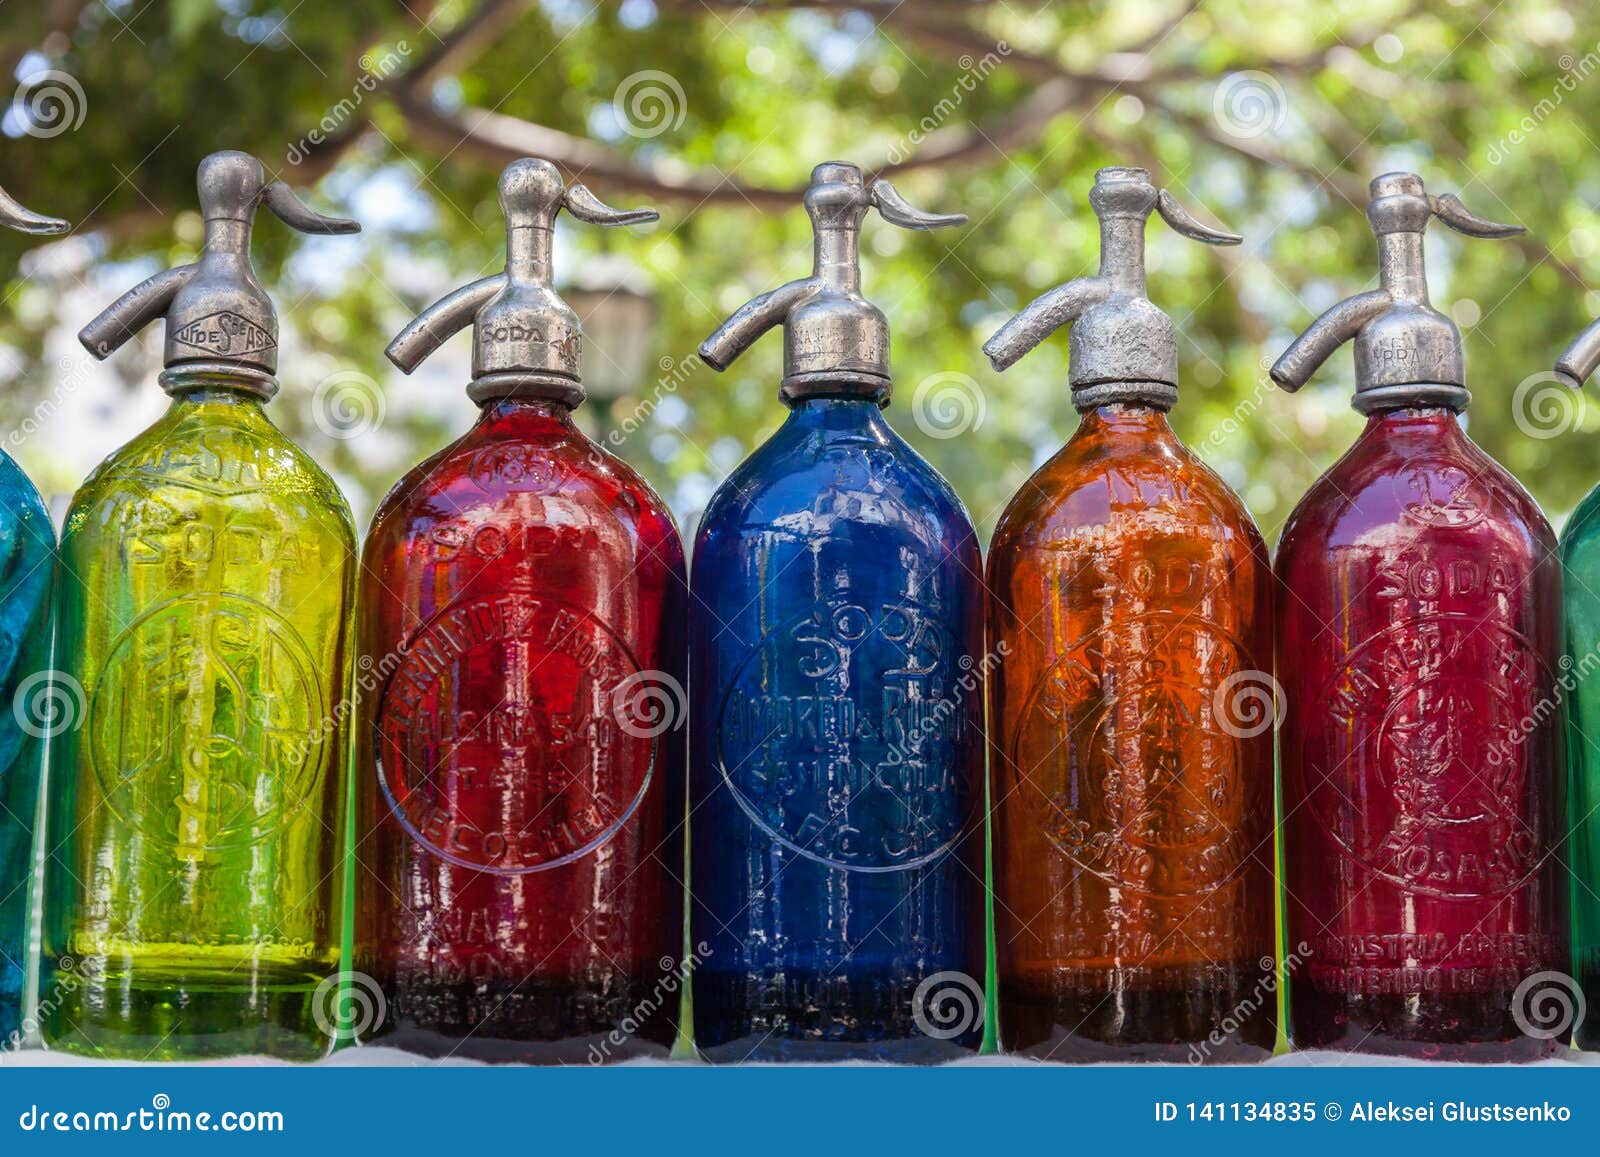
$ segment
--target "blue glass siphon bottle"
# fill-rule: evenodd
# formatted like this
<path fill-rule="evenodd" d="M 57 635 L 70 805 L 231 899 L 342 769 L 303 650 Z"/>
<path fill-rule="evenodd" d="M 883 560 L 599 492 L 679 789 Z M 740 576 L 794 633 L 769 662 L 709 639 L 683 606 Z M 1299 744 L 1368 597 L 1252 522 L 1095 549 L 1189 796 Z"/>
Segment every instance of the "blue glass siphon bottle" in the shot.
<path fill-rule="evenodd" d="M 34 836 L 45 739 L 57 727 L 70 726 L 79 714 L 68 690 L 56 688 L 49 674 L 51 585 L 56 542 L 49 516 L 36 488 L 9 455 L 0 450 L 0 694 L 12 710 L 0 713 L 0 1049 L 20 1040 L 28 945 L 30 883 L 34 852 Z M 70 228 L 67 222 L 33 214 L 0 190 L 0 225 L 29 234 L 59 234 Z"/>
<path fill-rule="evenodd" d="M 691 929 L 695 1034 L 701 1053 L 715 1061 L 870 1059 L 931 1062 L 970 1053 L 982 1039 L 984 936 L 981 560 L 971 521 L 951 487 L 892 430 L 882 414 L 890 389 L 887 322 L 859 293 L 858 233 L 869 207 L 902 228 L 927 229 L 965 221 L 914 210 L 883 180 L 868 186 L 857 167 L 833 162 L 816 167 L 804 201 L 815 231 L 815 273 L 748 302 L 703 345 L 700 356 L 720 371 L 772 325 L 785 325 L 784 425 L 724 481 L 700 522 L 691 569 Z"/>

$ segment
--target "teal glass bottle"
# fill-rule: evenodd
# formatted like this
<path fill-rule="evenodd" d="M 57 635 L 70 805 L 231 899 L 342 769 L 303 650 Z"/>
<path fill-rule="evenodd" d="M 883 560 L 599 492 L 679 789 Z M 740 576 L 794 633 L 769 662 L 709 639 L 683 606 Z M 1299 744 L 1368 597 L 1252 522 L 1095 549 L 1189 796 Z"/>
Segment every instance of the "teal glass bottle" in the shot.
<path fill-rule="evenodd" d="M 51 626 L 50 593 L 55 544 L 53 528 L 37 489 L 9 456 L 0 451 L 0 694 L 13 710 L 0 713 L 0 1049 L 21 1039 L 23 998 L 27 972 L 30 895 L 34 849 L 34 824 L 40 789 L 44 742 L 50 733 L 76 721 L 76 701 L 66 689 L 57 690 L 48 670 Z M 69 223 L 31 213 L 0 189 L 0 225 L 29 234 L 56 234 L 67 231 Z"/>
<path fill-rule="evenodd" d="M 44 955 L 58 997 L 40 1008 L 45 1043 L 71 1052 L 131 1059 L 176 1059 L 251 1054 L 313 1060 L 330 1050 L 343 998 L 338 990 L 349 646 L 356 568 L 354 522 L 333 481 L 271 423 L 263 404 L 276 390 L 277 315 L 249 266 L 250 219 L 262 204 L 304 232 L 352 232 L 355 224 L 314 214 L 245 154 L 221 152 L 203 161 L 198 179 L 206 233 L 201 261 L 156 275 L 99 315 L 79 336 L 103 358 L 152 319 L 166 318 L 166 414 L 99 466 L 73 499 L 60 550 L 58 665 L 83 688 L 87 715 L 53 747 Z"/>

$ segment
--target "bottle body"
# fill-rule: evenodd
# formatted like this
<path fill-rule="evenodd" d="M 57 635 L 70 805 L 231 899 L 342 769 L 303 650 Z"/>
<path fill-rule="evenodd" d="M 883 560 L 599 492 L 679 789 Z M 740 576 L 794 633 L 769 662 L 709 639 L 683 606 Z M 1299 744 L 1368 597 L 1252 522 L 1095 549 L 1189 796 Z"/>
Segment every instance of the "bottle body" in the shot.
<path fill-rule="evenodd" d="M 725 481 L 707 509 L 696 540 L 692 582 L 691 942 L 702 956 L 694 978 L 695 1042 L 711 1060 L 937 1060 L 966 1054 L 981 1042 L 984 962 L 981 563 L 971 523 L 950 488 L 889 427 L 873 399 L 827 396 L 797 401 L 784 425 Z"/>
<path fill-rule="evenodd" d="M 1350 451 L 1309 491 L 1287 523 L 1279 549 L 1279 668 L 1288 705 L 1281 733 L 1287 943 L 1301 959 L 1290 978 L 1291 1035 L 1295 1045 L 1466 1060 L 1514 1060 L 1549 1055 L 1560 1042 L 1525 1034 L 1517 986 L 1535 973 L 1568 970 L 1565 767 L 1556 674 L 1560 656 L 1560 566 L 1551 529 L 1527 492 L 1467 438 L 1451 410 L 1435 407 L 1378 412 Z"/>
<path fill-rule="evenodd" d="M 380 981 L 389 1017 L 370 1039 L 428 1054 L 572 1064 L 668 1054 L 677 1033 L 682 948 L 683 608 L 686 590 L 681 543 L 666 507 L 637 474 L 588 440 L 555 402 L 490 402 L 469 434 L 408 474 L 380 507 L 367 541 L 361 617 L 363 704 L 358 760 L 361 830 L 356 966 Z"/>
<path fill-rule="evenodd" d="M 1600 879 L 1600 820 L 1595 814 L 1600 802 L 1600 691 L 1589 683 L 1600 660 L 1600 528 L 1600 490 L 1591 491 L 1570 516 L 1561 537 L 1567 659 L 1559 680 L 1565 694 L 1572 836 L 1568 843 L 1573 879 L 1571 891 L 1572 913 L 1573 973 L 1591 1009 L 1600 1001 L 1600 904 L 1593 892 Z M 1575 1025 L 1574 1045 L 1585 1050 L 1600 1050 L 1600 1021 L 1589 1015 Z"/>
<path fill-rule="evenodd" d="M 82 686 L 87 708 L 81 727 L 62 732 L 52 750 L 45 932 L 46 966 L 77 971 L 77 983 L 44 1016 L 46 1042 L 74 1051 L 142 1059 L 262 1053 L 300 1060 L 322 1055 L 332 1046 L 330 981 L 339 962 L 349 613 L 354 589 L 355 545 L 349 510 L 333 482 L 271 425 L 257 397 L 218 377 L 179 382 L 165 416 L 100 466 L 75 496 L 63 534 L 58 573 L 58 667 Z"/>
<path fill-rule="evenodd" d="M 12 459 L 0 451 L 0 693 L 14 710 L 0 718 L 0 1046 L 19 1038 L 29 945 L 30 883 L 34 868 L 35 822 L 39 802 L 45 738 L 77 721 L 79 707 L 69 688 L 57 691 L 48 672 L 51 648 L 51 594 L 56 541 L 50 518 L 36 488 Z"/>
<path fill-rule="evenodd" d="M 1001 519 L 989 557 L 990 645 L 1004 651 L 990 691 L 1000 1039 L 1004 1050 L 1054 1060 L 1253 1060 L 1269 1055 L 1275 1039 L 1271 660 L 1271 573 L 1261 536 L 1239 499 L 1176 439 L 1160 409 L 1119 403 L 1087 410 L 1070 442 L 1024 486 Z"/>

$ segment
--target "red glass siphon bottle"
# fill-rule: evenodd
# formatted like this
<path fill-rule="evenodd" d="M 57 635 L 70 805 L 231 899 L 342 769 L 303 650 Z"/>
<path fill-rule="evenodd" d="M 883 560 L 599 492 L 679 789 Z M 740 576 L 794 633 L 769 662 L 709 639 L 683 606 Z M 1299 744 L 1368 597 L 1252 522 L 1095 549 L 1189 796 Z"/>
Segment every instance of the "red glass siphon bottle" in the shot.
<path fill-rule="evenodd" d="M 1034 474 L 1008 506 L 994 537 L 988 567 L 990 646 L 1001 658 L 989 686 L 1000 1042 L 1005 1051 L 1051 1060 L 1250 1061 L 1270 1056 L 1276 1037 L 1273 896 L 1271 647 L 1271 570 L 1264 542 L 1242 501 L 1177 438 L 1165 416 L 1178 399 L 1175 325 L 1146 295 L 1144 233 L 1153 211 L 1184 236 L 1210 244 L 1237 244 L 1240 237 L 1200 225 L 1141 169 L 1117 167 L 1099 171 L 1089 198 L 1101 225 L 1100 274 L 1060 285 L 1024 308 L 984 348 L 1002 371 L 1060 326 L 1070 323 L 1072 400 L 1082 420 L 1066 446 Z"/>
<path fill-rule="evenodd" d="M 376 692 L 362 698 L 355 965 L 381 988 L 383 1023 L 367 1025 L 366 1039 L 428 1055 L 574 1064 L 667 1055 L 676 1037 L 682 975 L 684 563 L 680 540 L 667 508 L 642 478 L 576 428 L 571 411 L 582 402 L 579 318 L 549 286 L 554 221 L 561 208 L 591 224 L 620 225 L 655 220 L 655 211 L 613 211 L 544 161 L 523 158 L 505 169 L 498 189 L 508 228 L 506 272 L 467 285 L 432 305 L 392 342 L 387 353 L 408 374 L 459 328 L 474 325 L 474 377 L 466 392 L 482 409 L 469 433 L 411 471 L 384 500 L 374 519 L 364 552 L 359 663 Z"/>
<path fill-rule="evenodd" d="M 1356 407 L 1369 420 L 1358 440 L 1308 492 L 1291 516 L 1278 547 L 1278 669 L 1287 703 L 1280 738 L 1291 1037 L 1295 1046 L 1474 1061 L 1531 1059 L 1561 1047 L 1534 1016 L 1541 975 L 1568 970 L 1563 742 L 1556 674 L 1560 662 L 1561 578 L 1553 531 L 1527 491 L 1467 437 L 1459 417 L 1467 404 L 1461 338 L 1453 323 L 1430 306 L 1423 257 L 1423 231 L 1432 216 L 1467 236 L 1494 238 L 1521 232 L 1475 217 L 1454 196 L 1432 197 L 1413 173 L 1389 173 L 1373 180 L 1367 216 L 1379 242 L 1380 287 L 1333 306 L 1301 335 L 1271 370 L 1280 387 L 1297 390 L 1342 342 L 1355 339 Z"/>

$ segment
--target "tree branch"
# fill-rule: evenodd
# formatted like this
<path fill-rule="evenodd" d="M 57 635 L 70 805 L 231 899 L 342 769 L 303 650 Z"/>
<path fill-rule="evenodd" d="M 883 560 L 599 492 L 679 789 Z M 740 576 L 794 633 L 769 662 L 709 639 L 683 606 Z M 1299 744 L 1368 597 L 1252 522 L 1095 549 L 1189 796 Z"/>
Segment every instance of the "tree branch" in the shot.
<path fill-rule="evenodd" d="M 445 34 L 413 67 L 383 81 L 382 90 L 419 93 L 449 71 L 466 67 L 496 38 L 506 31 L 523 15 L 528 0 L 486 0 Z M 296 183 L 314 184 L 335 167 L 347 150 L 366 135 L 371 125 L 369 113 L 359 110 L 336 131 L 303 149 L 303 159 L 289 170 Z"/>

